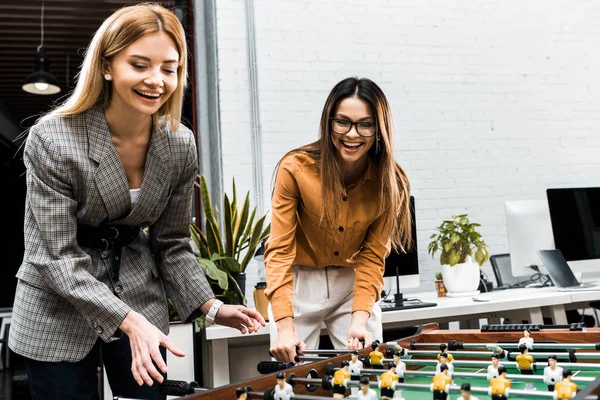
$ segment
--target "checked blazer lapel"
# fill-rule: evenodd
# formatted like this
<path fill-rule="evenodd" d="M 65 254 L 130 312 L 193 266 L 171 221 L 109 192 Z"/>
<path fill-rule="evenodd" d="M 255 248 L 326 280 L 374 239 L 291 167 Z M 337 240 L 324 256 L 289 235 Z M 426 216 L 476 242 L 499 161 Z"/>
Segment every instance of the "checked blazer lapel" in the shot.
<path fill-rule="evenodd" d="M 171 179 L 171 170 L 169 167 L 171 163 L 170 149 L 166 131 L 161 131 L 158 127 L 153 126 L 151 139 L 146 159 L 144 173 L 139 197 L 131 212 L 126 219 L 129 224 L 144 225 L 148 223 L 150 217 L 154 221 L 157 216 L 153 216 L 154 211 L 161 201 L 167 197 L 167 191 L 170 185 Z"/>
<path fill-rule="evenodd" d="M 129 212 L 130 202 L 129 185 L 117 151 L 112 141 L 103 110 L 100 106 L 96 106 L 87 111 L 85 118 L 89 141 L 89 156 L 99 164 L 94 176 L 94 180 L 107 212 L 108 220 L 114 220 L 123 217 Z"/>

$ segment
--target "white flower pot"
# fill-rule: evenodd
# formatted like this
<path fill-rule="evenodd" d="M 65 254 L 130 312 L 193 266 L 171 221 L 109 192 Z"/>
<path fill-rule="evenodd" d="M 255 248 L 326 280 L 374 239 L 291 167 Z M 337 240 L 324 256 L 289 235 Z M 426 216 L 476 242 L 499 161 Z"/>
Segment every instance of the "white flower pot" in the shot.
<path fill-rule="evenodd" d="M 467 262 L 455 265 L 456 266 L 442 265 L 442 269 L 443 281 L 448 293 L 447 294 L 449 297 L 466 296 L 472 295 L 478 293 L 478 289 L 480 281 L 480 269 L 479 265 L 468 257 Z"/>

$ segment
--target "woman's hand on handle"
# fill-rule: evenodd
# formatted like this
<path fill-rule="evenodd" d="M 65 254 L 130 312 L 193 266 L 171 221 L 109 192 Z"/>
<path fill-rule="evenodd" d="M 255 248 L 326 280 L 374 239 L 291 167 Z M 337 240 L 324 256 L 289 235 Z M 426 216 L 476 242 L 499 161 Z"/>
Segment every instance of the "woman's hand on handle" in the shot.
<path fill-rule="evenodd" d="M 370 346 L 373 341 L 372 335 L 366 328 L 369 317 L 369 313 L 362 311 L 355 311 L 352 315 L 351 325 L 347 335 L 348 342 L 346 347 L 350 349 L 362 349 L 363 347 L 362 340 L 365 344 L 364 347 Z"/>
<path fill-rule="evenodd" d="M 273 357 L 280 361 L 288 363 L 289 362 L 295 362 L 295 357 L 297 354 L 296 350 L 297 346 L 301 350 L 306 349 L 306 345 L 298 336 L 296 332 L 294 322 L 292 317 L 287 317 L 277 321 L 277 337 L 270 347 L 270 352 Z"/>
<path fill-rule="evenodd" d="M 119 328 L 128 336 L 130 343 L 132 359 L 131 371 L 136 382 L 141 386 L 145 383 L 149 386 L 152 386 L 153 382 L 152 378 L 160 383 L 163 383 L 163 376 L 156 368 L 153 361 L 163 373 L 167 373 L 167 367 L 158 347 L 162 345 L 173 354 L 179 357 L 184 357 L 185 355 L 168 337 L 152 324 L 142 315 L 134 311 L 130 311 L 122 322 Z"/>

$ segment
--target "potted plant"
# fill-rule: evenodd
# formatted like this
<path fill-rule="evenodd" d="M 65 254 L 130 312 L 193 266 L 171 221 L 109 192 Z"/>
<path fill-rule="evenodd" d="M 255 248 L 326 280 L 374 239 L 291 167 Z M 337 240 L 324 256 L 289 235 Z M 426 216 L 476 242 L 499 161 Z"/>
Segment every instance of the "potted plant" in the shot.
<path fill-rule="evenodd" d="M 435 273 L 435 282 L 436 292 L 439 298 L 440 297 L 445 297 L 446 295 L 446 289 L 443 280 L 443 274 L 439 271 Z"/>
<path fill-rule="evenodd" d="M 479 267 L 489 259 L 487 247 L 480 234 L 475 230 L 481 224 L 470 222 L 467 214 L 452 216 L 452 220 L 446 220 L 437 228 L 438 233 L 430 235 L 431 242 L 428 247 L 428 253 L 433 256 L 440 250 L 440 263 L 442 267 L 443 280 L 449 297 L 466 296 L 478 293 L 480 274 Z"/>
<path fill-rule="evenodd" d="M 245 271 L 262 240 L 269 236 L 271 224 L 265 225 L 266 214 L 255 221 L 256 215 L 256 206 L 250 212 L 250 193 L 247 191 L 241 210 L 237 205 L 237 193 L 234 179 L 231 202 L 228 195 L 224 194 L 222 220 L 218 209 L 212 205 L 207 182 L 204 176 L 200 175 L 197 185 L 200 190 L 203 212 L 205 219 L 205 233 L 194 224 L 191 224 L 191 232 L 198 262 L 205 273 L 215 293 L 216 297 L 228 304 L 241 304 L 246 305 L 245 290 Z"/>

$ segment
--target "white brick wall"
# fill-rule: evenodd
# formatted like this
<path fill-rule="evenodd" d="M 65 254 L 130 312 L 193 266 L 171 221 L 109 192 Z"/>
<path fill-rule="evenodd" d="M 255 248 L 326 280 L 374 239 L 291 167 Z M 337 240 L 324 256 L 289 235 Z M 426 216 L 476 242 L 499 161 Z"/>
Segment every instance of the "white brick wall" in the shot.
<path fill-rule="evenodd" d="M 264 202 L 269 205 L 273 167 L 286 151 L 317 139 L 319 118 L 326 96 L 335 83 L 349 76 L 370 77 L 382 87 L 392 106 L 396 130 L 396 157 L 408 172 L 416 199 L 422 290 L 432 290 L 433 272 L 439 269 L 438 261 L 425 254 L 429 236 L 445 217 L 465 212 L 483 225 L 481 231 L 492 255 L 508 251 L 503 201 L 510 199 L 544 198 L 547 187 L 600 185 L 600 56 L 597 49 L 600 38 L 600 3 L 592 0 L 527 1 L 505 0 L 454 1 L 442 0 L 373 0 L 368 2 L 343 0 L 255 0 L 256 40 L 263 148 Z M 234 175 L 242 191 L 252 189 L 248 79 L 243 0 L 219 0 L 217 6 L 223 159 L 226 189 Z"/>

